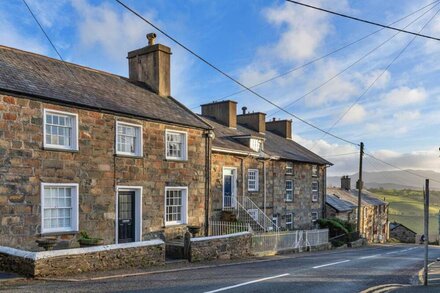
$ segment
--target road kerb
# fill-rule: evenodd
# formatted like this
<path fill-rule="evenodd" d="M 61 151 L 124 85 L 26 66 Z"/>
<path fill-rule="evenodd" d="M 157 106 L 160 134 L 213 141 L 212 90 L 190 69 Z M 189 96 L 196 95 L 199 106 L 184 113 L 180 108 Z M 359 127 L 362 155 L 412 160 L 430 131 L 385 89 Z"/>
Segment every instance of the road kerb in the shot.
<path fill-rule="evenodd" d="M 423 284 L 424 280 L 423 279 L 423 274 L 424 268 L 420 269 L 418 273 L 419 283 L 422 284 Z M 428 264 L 428 270 L 430 266 L 436 263 L 436 261 L 433 261 L 435 262 L 430 262 L 432 263 Z"/>

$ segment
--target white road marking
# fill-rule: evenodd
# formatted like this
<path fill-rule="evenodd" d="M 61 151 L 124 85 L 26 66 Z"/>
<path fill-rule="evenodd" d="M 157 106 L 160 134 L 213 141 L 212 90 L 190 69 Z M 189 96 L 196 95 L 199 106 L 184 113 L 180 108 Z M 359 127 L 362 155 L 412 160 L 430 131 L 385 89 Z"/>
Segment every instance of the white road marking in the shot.
<path fill-rule="evenodd" d="M 231 286 L 225 287 L 210 291 L 204 292 L 207 293 L 212 293 L 217 292 L 224 291 L 235 288 L 245 286 L 247 285 L 265 281 L 268 280 L 284 277 L 290 275 L 289 273 L 285 273 L 287 274 L 275 275 L 277 276 L 268 277 L 251 281 L 246 282 Z"/>
<path fill-rule="evenodd" d="M 375 254 L 377 255 L 373 255 L 361 257 L 358 259 L 366 259 L 376 257 L 382 255 L 380 254 Z"/>
<path fill-rule="evenodd" d="M 337 262 L 321 265 L 313 267 L 313 269 L 315 269 L 325 267 L 334 265 L 348 262 L 351 260 L 345 260 Z"/>

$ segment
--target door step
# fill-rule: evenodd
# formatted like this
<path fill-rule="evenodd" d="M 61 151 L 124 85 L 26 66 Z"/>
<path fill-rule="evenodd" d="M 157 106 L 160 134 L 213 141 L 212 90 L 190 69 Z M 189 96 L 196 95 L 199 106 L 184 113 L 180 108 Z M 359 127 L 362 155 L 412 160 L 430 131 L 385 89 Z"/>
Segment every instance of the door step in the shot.
<path fill-rule="evenodd" d="M 168 259 L 168 257 L 165 261 L 165 265 L 176 264 L 183 263 L 187 263 L 190 262 L 186 259 Z"/>

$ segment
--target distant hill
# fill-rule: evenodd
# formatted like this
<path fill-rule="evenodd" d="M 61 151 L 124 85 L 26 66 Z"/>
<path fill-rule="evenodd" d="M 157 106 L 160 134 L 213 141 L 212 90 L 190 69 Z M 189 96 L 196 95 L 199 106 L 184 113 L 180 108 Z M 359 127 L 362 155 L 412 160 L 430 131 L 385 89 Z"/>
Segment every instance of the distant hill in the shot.
<path fill-rule="evenodd" d="M 424 179 L 413 175 L 403 171 L 382 171 L 378 172 L 364 172 L 363 175 L 364 186 L 367 188 L 375 188 L 394 189 L 398 190 L 405 189 L 422 190 L 424 185 Z M 424 178 L 432 178 L 440 181 L 440 173 L 426 170 L 408 170 L 414 173 L 418 174 Z M 327 186 L 340 186 L 340 176 L 327 176 Z M 352 184 L 352 188 L 355 188 L 357 179 L 358 181 L 358 173 L 350 175 Z M 440 190 L 440 183 L 432 181 L 430 183 L 430 188 L 434 190 Z"/>

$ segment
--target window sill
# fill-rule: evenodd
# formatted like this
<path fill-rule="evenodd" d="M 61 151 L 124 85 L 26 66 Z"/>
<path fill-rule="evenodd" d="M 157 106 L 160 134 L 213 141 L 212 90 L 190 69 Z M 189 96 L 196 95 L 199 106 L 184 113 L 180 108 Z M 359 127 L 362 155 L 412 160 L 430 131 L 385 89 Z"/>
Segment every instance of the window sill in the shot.
<path fill-rule="evenodd" d="M 172 162 L 188 162 L 188 159 L 178 159 L 166 158 L 165 161 Z"/>
<path fill-rule="evenodd" d="M 118 157 L 125 158 L 129 158 L 140 159 L 144 157 L 141 155 L 132 155 L 126 154 L 116 153 L 115 156 Z"/>
<path fill-rule="evenodd" d="M 286 203 L 292 203 L 294 201 L 292 200 L 285 200 Z"/>
<path fill-rule="evenodd" d="M 43 150 L 47 151 L 51 151 L 66 152 L 75 153 L 79 153 L 79 149 L 66 149 L 54 147 L 47 146 L 43 146 Z"/>
<path fill-rule="evenodd" d="M 41 237 L 53 236 L 70 235 L 76 236 L 75 235 L 79 234 L 79 231 L 60 231 L 58 232 L 43 232 L 37 235 Z"/>
<path fill-rule="evenodd" d="M 185 223 L 177 223 L 175 224 L 164 224 L 166 225 L 161 227 L 163 228 L 171 228 L 186 227 L 189 225 Z"/>

